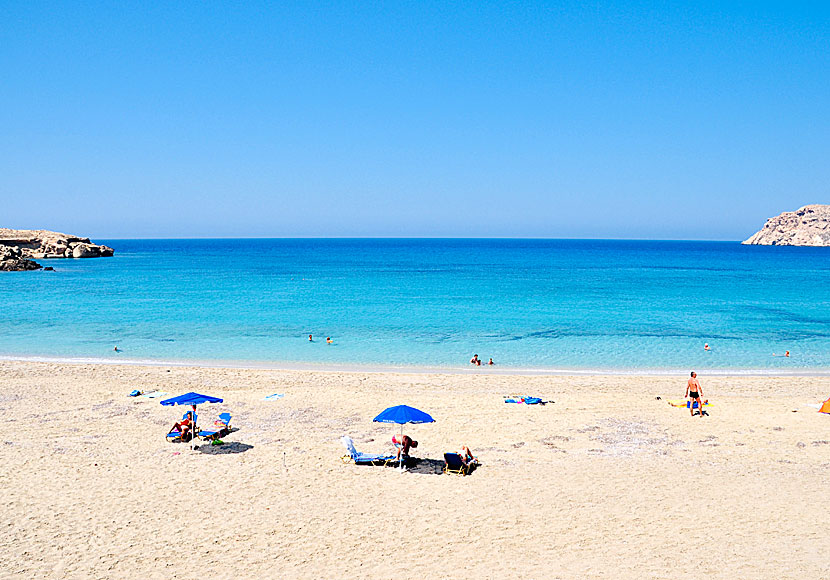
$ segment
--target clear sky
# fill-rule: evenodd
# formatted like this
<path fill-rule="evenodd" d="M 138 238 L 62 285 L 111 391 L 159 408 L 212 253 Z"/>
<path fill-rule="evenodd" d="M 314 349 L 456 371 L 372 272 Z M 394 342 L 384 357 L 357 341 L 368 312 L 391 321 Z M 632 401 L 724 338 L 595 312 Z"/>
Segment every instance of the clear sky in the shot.
<path fill-rule="evenodd" d="M 53 229 L 97 237 L 203 237 L 366 236 L 743 239 L 759 228 L 767 217 L 811 203 L 830 203 L 830 3 L 510 2 L 170 2 L 0 2 L 0 226 Z"/>

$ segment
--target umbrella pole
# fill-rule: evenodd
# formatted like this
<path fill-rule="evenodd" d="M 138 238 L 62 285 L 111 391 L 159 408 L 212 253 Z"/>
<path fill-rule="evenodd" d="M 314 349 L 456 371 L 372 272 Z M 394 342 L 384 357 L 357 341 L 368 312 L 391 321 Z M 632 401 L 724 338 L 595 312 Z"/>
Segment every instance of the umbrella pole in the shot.
<path fill-rule="evenodd" d="M 192 405 L 193 413 L 193 419 L 190 446 L 192 452 L 194 448 L 194 442 L 197 431 L 197 427 L 196 420 L 197 422 L 196 404 Z"/>
<path fill-rule="evenodd" d="M 403 473 L 404 469 L 403 464 L 404 460 L 404 456 L 403 449 L 404 451 L 403 438 L 403 424 L 401 424 L 401 432 L 400 447 L 399 451 L 400 455 L 399 466 L 400 472 Z"/>

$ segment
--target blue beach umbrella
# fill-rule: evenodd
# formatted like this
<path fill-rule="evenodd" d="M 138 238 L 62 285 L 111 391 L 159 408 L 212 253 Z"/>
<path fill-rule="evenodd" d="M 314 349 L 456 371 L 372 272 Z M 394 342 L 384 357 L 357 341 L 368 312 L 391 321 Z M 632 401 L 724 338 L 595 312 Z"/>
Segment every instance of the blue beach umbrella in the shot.
<path fill-rule="evenodd" d="M 401 425 L 401 436 L 403 436 L 403 425 L 409 423 L 414 424 L 431 423 L 435 420 L 428 414 L 415 408 L 405 405 L 391 407 L 386 409 L 373 419 L 374 422 L 392 423 Z M 403 456 L 399 463 L 401 470 L 403 470 Z"/>
<path fill-rule="evenodd" d="M 161 405 L 169 406 L 184 405 L 192 406 L 193 414 L 193 432 L 191 440 L 191 450 L 193 447 L 193 441 L 198 433 L 196 408 L 198 404 L 211 403 L 222 403 L 223 399 L 216 397 L 209 396 L 191 392 L 183 395 L 160 401 Z"/>

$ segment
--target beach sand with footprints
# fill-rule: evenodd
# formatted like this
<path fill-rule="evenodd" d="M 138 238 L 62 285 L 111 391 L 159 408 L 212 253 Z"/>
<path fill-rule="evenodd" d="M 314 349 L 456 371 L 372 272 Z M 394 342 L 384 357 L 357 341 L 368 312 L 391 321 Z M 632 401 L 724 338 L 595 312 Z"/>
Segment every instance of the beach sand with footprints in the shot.
<path fill-rule="evenodd" d="M 807 405 L 830 397 L 829 377 L 709 377 L 700 373 L 710 416 L 697 418 L 665 401 L 682 397 L 687 376 L 527 376 L 515 375 L 284 371 L 181 367 L 1 362 L 0 413 L 3 418 L 0 514 L 0 576 L 18 578 L 410 578 L 467 576 L 485 578 L 830 578 L 830 526 L 824 513 L 830 476 L 830 417 Z M 340 436 L 350 435 L 361 452 L 389 452 L 396 426 L 371 422 L 382 409 L 402 403 L 428 412 L 436 421 L 403 429 L 418 442 L 418 462 L 409 472 L 343 463 Z M 133 390 L 161 390 L 173 396 L 192 391 L 224 398 L 224 403 L 198 407 L 202 427 L 227 410 L 235 429 L 220 446 L 170 444 L 163 435 L 185 409 L 161 406 L 158 399 L 126 396 Z M 468 477 L 441 475 L 443 454 L 468 445 L 483 463 Z M 508 395 L 539 395 L 546 405 L 504 404 Z M 271 393 L 285 396 L 263 401 Z"/>

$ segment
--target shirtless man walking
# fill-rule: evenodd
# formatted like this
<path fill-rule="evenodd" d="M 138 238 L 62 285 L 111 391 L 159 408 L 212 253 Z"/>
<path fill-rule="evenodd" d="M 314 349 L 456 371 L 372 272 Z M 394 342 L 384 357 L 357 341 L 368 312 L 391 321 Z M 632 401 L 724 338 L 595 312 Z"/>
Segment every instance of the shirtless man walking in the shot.
<path fill-rule="evenodd" d="M 703 402 L 701 398 L 702 392 L 702 388 L 696 376 L 696 372 L 692 371 L 691 374 L 691 378 L 688 380 L 685 397 L 689 397 L 691 400 L 689 405 L 691 416 L 694 417 L 694 402 L 698 403 L 699 414 L 702 419 L 703 415 Z"/>

